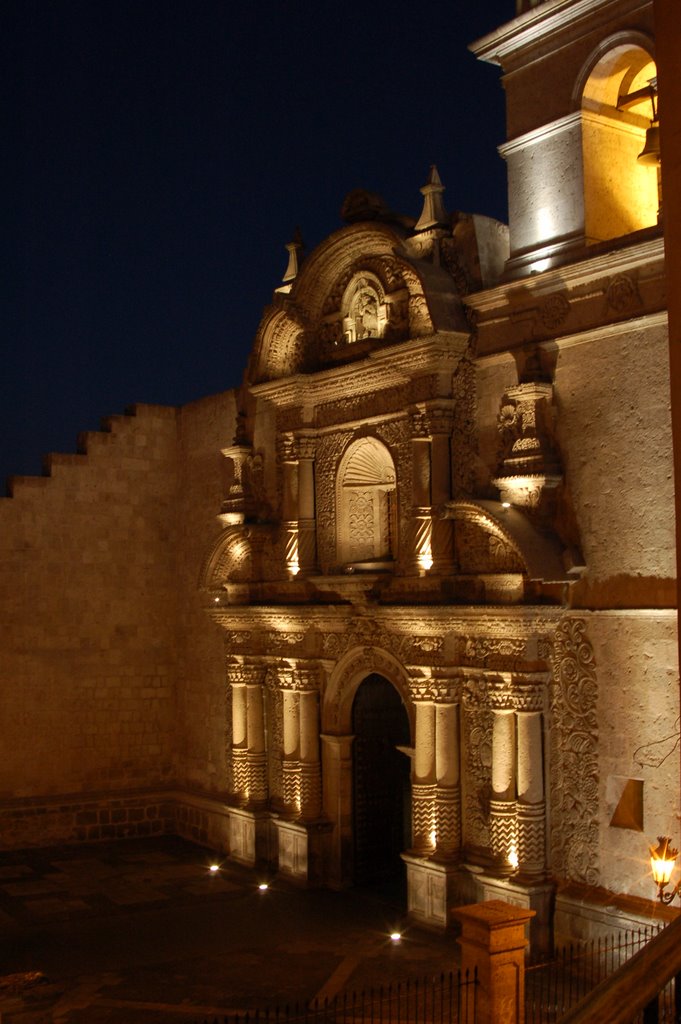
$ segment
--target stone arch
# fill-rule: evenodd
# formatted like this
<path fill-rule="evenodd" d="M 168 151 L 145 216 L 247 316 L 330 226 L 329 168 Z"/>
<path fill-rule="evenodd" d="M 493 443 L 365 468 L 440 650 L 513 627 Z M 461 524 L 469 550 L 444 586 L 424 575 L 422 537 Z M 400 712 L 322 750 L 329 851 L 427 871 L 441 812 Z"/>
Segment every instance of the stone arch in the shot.
<path fill-rule="evenodd" d="M 249 536 L 240 526 L 225 529 L 206 557 L 199 573 L 199 588 L 203 590 L 219 589 L 231 582 L 246 582 L 252 578 L 252 551 Z"/>
<path fill-rule="evenodd" d="M 334 735 L 348 735 L 351 731 L 353 701 L 359 687 L 367 676 L 374 674 L 383 676 L 399 693 L 408 716 L 413 746 L 415 719 L 415 711 L 410 691 L 409 678 L 403 665 L 387 650 L 376 646 L 354 647 L 340 659 L 330 674 L 321 709 L 322 731 Z"/>
<path fill-rule="evenodd" d="M 336 478 L 336 561 L 341 564 L 352 565 L 391 561 L 397 557 L 397 517 L 396 494 L 397 483 L 395 464 L 388 448 L 375 437 L 365 436 L 354 440 L 345 451 L 339 463 Z"/>
<path fill-rule="evenodd" d="M 620 32 L 603 41 L 584 65 L 576 82 L 573 99 L 576 109 L 581 109 L 584 188 L 585 238 L 591 243 L 622 236 L 658 222 L 658 162 L 642 162 L 638 159 L 646 144 L 646 132 L 651 126 L 657 110 L 656 89 L 649 84 L 657 78 L 652 40 L 638 32 Z"/>
<path fill-rule="evenodd" d="M 337 232 L 319 246 L 304 263 L 287 296 L 278 296 L 262 317 L 248 371 L 249 383 L 260 383 L 307 371 L 319 361 L 319 350 L 327 340 L 326 333 L 336 325 L 327 323 L 329 309 L 339 309 L 348 281 L 354 277 L 372 278 L 384 308 L 382 313 L 391 338 L 426 335 L 434 330 L 434 316 L 427 294 L 426 283 L 419 270 L 414 269 L 400 253 L 406 232 L 397 226 L 376 222 L 353 224 Z M 399 304 L 388 301 L 387 291 L 402 296 Z M 426 267 L 432 278 L 434 270 Z M 438 287 L 443 285 L 437 277 Z"/>

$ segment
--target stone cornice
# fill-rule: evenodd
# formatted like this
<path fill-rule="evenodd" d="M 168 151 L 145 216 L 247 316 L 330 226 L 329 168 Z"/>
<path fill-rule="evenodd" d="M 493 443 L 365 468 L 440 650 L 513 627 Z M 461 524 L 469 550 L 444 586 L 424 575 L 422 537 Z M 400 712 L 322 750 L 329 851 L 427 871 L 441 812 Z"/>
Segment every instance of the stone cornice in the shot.
<path fill-rule="evenodd" d="M 478 59 L 500 66 L 506 72 L 530 59 L 533 51 L 539 49 L 546 50 L 557 36 L 569 33 L 574 36 L 581 35 L 585 29 L 592 31 L 608 21 L 613 14 L 631 13 L 651 8 L 653 0 L 546 0 L 542 3 L 471 44 L 469 48 Z"/>
<path fill-rule="evenodd" d="M 414 376 L 443 372 L 449 364 L 450 373 L 467 349 L 469 336 L 462 332 L 439 332 L 431 336 L 385 347 L 371 353 L 364 359 L 338 367 L 309 374 L 300 374 L 251 386 L 251 392 L 257 397 L 268 401 L 279 407 L 304 405 L 308 408 L 339 399 L 408 384 Z"/>
<path fill-rule="evenodd" d="M 547 270 L 540 274 L 512 280 L 490 289 L 467 296 L 465 302 L 482 317 L 494 312 L 500 320 L 507 315 L 510 297 L 521 287 L 527 296 L 522 305 L 529 305 L 532 298 L 539 300 L 557 291 L 563 292 L 603 280 L 616 274 L 624 274 L 640 268 L 649 270 L 659 264 L 659 277 L 664 276 L 664 239 L 661 235 L 640 242 L 617 247 L 618 240 L 612 240 L 610 250 Z"/>

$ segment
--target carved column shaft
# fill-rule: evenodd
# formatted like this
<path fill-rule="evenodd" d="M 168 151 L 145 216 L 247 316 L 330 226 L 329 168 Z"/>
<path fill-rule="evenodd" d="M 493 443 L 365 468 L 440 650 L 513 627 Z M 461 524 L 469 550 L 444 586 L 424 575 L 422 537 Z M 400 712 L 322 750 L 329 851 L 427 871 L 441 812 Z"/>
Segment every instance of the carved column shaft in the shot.
<path fill-rule="evenodd" d="M 301 458 L 298 468 L 298 563 L 302 572 L 314 572 L 317 566 L 317 525 L 315 520 L 314 463 L 312 458 Z"/>
<path fill-rule="evenodd" d="M 300 799 L 299 749 L 300 741 L 299 694 L 293 690 L 285 689 L 283 693 L 283 708 L 282 712 L 283 736 L 282 789 L 283 797 L 286 804 L 299 809 Z"/>
<path fill-rule="evenodd" d="M 543 875 L 546 867 L 546 848 L 544 782 L 542 713 L 538 711 L 520 711 L 517 715 L 517 736 L 518 740 L 517 765 L 517 812 L 519 868 L 525 874 Z"/>
<path fill-rule="evenodd" d="M 492 797 L 490 801 L 490 827 L 492 851 L 498 859 L 508 862 L 511 856 L 517 853 L 517 840 L 515 786 L 516 745 L 515 740 L 515 713 L 511 710 L 495 708 L 493 712 L 492 777 Z"/>
<path fill-rule="evenodd" d="M 444 703 L 435 705 L 435 771 L 437 788 L 436 793 L 436 823 L 437 849 L 438 853 L 448 857 L 459 852 L 461 845 L 461 817 L 459 708 L 456 704 Z"/>
<path fill-rule="evenodd" d="M 413 763 L 412 808 L 413 843 L 416 850 L 424 852 L 431 852 L 433 847 L 433 835 L 436 830 L 435 796 L 436 792 L 435 771 L 435 705 L 429 701 L 418 701 L 415 705 L 416 712 L 415 735 L 415 747 Z"/>
<path fill-rule="evenodd" d="M 317 690 L 300 691 L 299 698 L 300 728 L 300 770 L 301 774 L 300 795 L 300 815 L 306 819 L 316 819 L 321 812 L 321 783 L 318 694 Z"/>
<path fill-rule="evenodd" d="M 247 745 L 247 717 L 246 686 L 241 683 L 232 683 L 232 746 L 233 782 L 235 793 L 245 800 L 248 784 Z"/>
<path fill-rule="evenodd" d="M 263 687 L 258 683 L 246 685 L 248 766 L 249 772 L 248 800 L 252 802 L 261 802 L 266 801 L 268 795 L 265 746 Z"/>

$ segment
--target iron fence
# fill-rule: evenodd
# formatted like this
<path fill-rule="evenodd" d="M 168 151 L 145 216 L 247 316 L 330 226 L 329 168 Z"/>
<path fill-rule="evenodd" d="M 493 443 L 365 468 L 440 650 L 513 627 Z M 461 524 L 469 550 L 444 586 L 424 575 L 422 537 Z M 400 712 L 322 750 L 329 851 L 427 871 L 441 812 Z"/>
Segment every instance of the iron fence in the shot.
<path fill-rule="evenodd" d="M 650 926 L 584 942 L 569 944 L 561 949 L 549 960 L 530 962 L 525 969 L 525 1024 L 551 1024 L 560 1020 L 561 1016 L 578 1003 L 603 980 L 611 975 L 662 930 L 663 925 Z"/>
<path fill-rule="evenodd" d="M 476 1024 L 477 978 L 475 973 L 456 971 L 441 974 L 435 977 L 410 980 L 364 990 L 339 993 L 331 998 L 230 1014 L 224 1016 L 196 1019 L 191 1024 Z"/>

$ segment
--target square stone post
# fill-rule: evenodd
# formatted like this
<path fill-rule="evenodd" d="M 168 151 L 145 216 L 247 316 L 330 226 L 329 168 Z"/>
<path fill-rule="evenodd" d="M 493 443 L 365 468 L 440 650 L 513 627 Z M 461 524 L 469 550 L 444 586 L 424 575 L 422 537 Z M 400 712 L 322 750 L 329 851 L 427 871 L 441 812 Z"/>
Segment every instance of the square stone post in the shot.
<path fill-rule="evenodd" d="M 525 926 L 535 914 L 533 910 L 511 906 L 499 900 L 455 908 L 452 913 L 462 924 L 462 935 L 458 940 L 462 948 L 462 972 L 477 970 L 478 987 L 476 1024 L 525 1024 L 525 992 L 524 963 L 526 943 Z"/>

